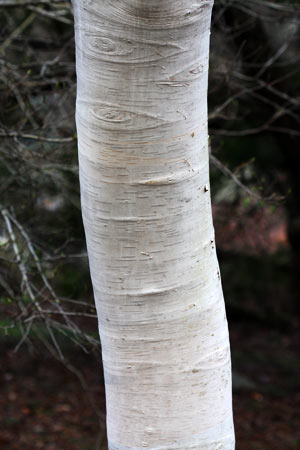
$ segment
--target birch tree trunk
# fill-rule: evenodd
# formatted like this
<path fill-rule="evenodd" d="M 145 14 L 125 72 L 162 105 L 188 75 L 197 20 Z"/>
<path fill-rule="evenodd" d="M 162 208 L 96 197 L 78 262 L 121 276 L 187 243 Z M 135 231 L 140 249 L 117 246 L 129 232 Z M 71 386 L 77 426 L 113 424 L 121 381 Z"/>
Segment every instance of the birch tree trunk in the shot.
<path fill-rule="evenodd" d="M 98 315 L 106 389 L 108 442 L 110 450 L 173 449 L 234 450 L 234 437 L 232 420 L 231 377 L 229 339 L 212 223 L 209 182 L 207 116 L 207 84 L 210 22 L 213 0 L 74 0 L 77 77 L 78 88 L 76 117 L 78 136 L 82 209 L 88 249 L 90 267 Z"/>

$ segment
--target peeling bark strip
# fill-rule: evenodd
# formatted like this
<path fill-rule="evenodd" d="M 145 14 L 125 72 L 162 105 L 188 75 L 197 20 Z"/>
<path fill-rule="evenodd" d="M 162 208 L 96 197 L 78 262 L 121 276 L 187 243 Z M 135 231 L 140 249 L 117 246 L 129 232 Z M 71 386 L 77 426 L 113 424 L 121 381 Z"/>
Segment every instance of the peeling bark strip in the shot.
<path fill-rule="evenodd" d="M 207 82 L 210 23 L 212 0 L 74 0 L 78 88 L 76 117 L 78 134 L 82 207 L 92 278 L 99 321 L 106 389 L 108 441 L 110 450 L 175 449 L 232 450 L 234 446 L 231 400 L 231 375 L 228 333 L 218 263 L 216 257 L 209 188 L 207 114 Z"/>

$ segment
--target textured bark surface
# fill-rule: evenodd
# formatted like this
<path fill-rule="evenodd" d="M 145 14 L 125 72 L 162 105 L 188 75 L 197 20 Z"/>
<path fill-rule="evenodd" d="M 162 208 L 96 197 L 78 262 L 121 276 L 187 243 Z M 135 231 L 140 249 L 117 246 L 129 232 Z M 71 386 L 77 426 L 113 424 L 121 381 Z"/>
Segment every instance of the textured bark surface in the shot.
<path fill-rule="evenodd" d="M 212 1 L 154 0 L 74 0 L 78 88 L 76 120 L 78 135 L 82 208 L 101 339 L 106 391 L 108 440 L 110 450 L 172 449 L 233 450 L 234 444 L 231 398 L 231 375 L 228 333 L 218 264 L 216 256 L 209 187 L 207 117 L 207 82 L 210 23 Z"/>

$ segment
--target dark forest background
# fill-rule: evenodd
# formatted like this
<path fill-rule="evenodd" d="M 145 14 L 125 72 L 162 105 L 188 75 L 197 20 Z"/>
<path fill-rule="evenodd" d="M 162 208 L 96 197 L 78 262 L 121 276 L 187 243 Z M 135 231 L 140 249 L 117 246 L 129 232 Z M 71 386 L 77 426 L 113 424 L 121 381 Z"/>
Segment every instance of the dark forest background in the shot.
<path fill-rule="evenodd" d="M 81 217 L 78 179 L 77 140 L 74 119 L 76 84 L 72 6 L 67 0 L 0 0 L 0 327 L 0 449 L 105 450 L 105 406 L 100 347 Z M 234 408 L 238 450 L 292 450 L 300 447 L 299 381 L 300 217 L 300 0 L 216 0 L 212 22 L 209 96 L 210 160 L 214 222 L 232 345 Z"/>

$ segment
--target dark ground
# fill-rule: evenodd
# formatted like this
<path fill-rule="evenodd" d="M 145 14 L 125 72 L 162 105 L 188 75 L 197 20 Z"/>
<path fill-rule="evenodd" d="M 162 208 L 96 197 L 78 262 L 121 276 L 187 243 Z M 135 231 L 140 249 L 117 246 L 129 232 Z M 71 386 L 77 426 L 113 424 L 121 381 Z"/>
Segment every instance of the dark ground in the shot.
<path fill-rule="evenodd" d="M 75 354 L 74 349 L 66 353 L 69 362 L 82 370 L 92 398 L 101 412 L 99 417 L 76 376 L 60 362 L 56 362 L 48 353 L 30 355 L 25 346 L 16 354 L 8 343 L 2 347 L 0 410 L 1 433 L 0 438 L 0 449 L 5 450 L 31 450 L 35 449 L 56 450 L 88 450 L 105 449 L 105 429 L 99 431 L 99 419 L 104 428 L 104 391 L 102 380 L 100 361 L 93 355 Z M 234 381 L 234 409 L 237 444 L 237 450 L 293 450 L 299 448 L 300 440 L 300 409 L 299 374 L 299 361 L 297 355 L 299 337 L 293 328 L 287 332 L 279 332 L 275 329 L 233 321 L 231 325 L 231 341 L 233 357 Z"/>

